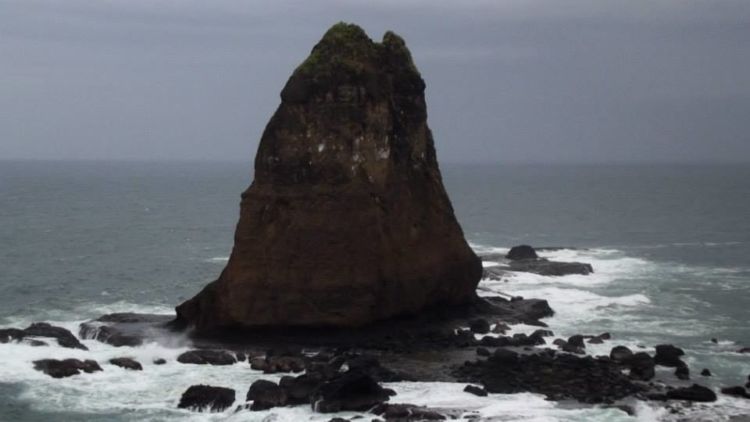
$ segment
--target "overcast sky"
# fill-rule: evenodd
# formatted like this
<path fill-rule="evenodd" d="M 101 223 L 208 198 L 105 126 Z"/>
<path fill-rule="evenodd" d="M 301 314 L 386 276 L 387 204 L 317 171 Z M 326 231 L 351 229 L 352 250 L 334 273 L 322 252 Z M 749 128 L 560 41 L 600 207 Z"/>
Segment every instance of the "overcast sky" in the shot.
<path fill-rule="evenodd" d="M 0 159 L 99 159 L 252 160 L 264 126 L 279 103 L 279 92 L 295 66 L 303 60 L 328 27 L 339 20 L 361 24 L 372 38 L 378 40 L 390 28 L 404 37 L 427 84 L 428 114 L 441 162 L 517 162 L 750 161 L 750 0 L 635 0 L 455 0 L 272 1 L 222 0 L 0 0 Z"/>

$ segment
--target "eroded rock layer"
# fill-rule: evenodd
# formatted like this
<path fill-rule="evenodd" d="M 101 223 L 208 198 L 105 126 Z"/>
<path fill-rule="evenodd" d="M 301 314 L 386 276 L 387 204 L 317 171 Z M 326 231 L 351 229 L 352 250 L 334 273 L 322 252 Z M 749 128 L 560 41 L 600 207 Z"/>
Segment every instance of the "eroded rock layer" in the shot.
<path fill-rule="evenodd" d="M 240 218 L 230 259 L 220 278 L 177 308 L 178 322 L 194 326 L 204 333 L 216 328 L 247 328 L 277 326 L 356 326 L 398 315 L 413 313 L 431 305 L 462 304 L 473 298 L 482 270 L 480 261 L 466 243 L 441 180 L 432 137 L 426 122 L 425 85 L 402 39 L 389 31 L 380 43 L 373 42 L 358 26 L 341 23 L 333 26 L 294 72 L 281 93 L 281 103 L 264 131 L 256 157 L 254 181 L 242 195 Z"/>

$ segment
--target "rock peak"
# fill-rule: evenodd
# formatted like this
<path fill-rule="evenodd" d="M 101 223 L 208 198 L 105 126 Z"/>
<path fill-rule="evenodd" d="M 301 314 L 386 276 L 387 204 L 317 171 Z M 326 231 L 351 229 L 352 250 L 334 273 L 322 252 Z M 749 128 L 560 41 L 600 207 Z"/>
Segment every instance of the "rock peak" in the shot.
<path fill-rule="evenodd" d="M 255 179 L 242 196 L 240 219 L 230 260 L 220 278 L 177 309 L 179 319 L 204 331 L 220 327 L 311 326 L 356 326 L 398 315 L 417 312 L 428 306 L 465 303 L 473 298 L 483 268 L 466 242 L 442 183 L 426 111 L 424 83 L 403 40 L 391 31 L 384 34 L 382 43 L 373 42 L 358 25 L 339 23 L 329 29 L 307 58 L 291 75 L 281 94 L 281 102 L 262 135 L 255 161 Z"/>

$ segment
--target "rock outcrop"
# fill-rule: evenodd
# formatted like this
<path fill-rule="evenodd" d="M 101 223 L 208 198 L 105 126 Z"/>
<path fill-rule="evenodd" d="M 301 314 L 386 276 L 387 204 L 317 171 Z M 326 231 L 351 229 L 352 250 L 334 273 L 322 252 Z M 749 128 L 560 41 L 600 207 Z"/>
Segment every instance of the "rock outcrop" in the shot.
<path fill-rule="evenodd" d="M 481 262 L 467 245 L 441 180 L 432 136 L 426 122 L 425 85 L 402 38 L 388 31 L 380 44 L 372 41 L 358 26 L 341 23 L 334 25 L 292 75 L 281 93 L 281 103 L 262 135 L 255 162 L 254 182 L 242 195 L 240 215 L 230 260 L 218 280 L 205 287 L 197 296 L 177 307 L 177 323 L 196 327 L 198 333 L 214 333 L 221 328 L 251 328 L 281 326 L 357 326 L 399 315 L 413 314 L 429 306 L 463 304 L 473 299 L 482 271 Z"/>

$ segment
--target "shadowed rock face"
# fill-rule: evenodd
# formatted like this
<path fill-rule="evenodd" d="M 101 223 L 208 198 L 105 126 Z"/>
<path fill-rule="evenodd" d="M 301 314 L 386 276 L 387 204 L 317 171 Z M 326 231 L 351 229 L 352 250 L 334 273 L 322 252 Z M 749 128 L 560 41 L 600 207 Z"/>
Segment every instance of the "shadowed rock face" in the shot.
<path fill-rule="evenodd" d="M 434 304 L 463 304 L 473 297 L 482 272 L 481 263 L 466 243 L 441 180 L 432 137 L 426 122 L 425 86 L 402 39 L 389 31 L 380 43 L 373 42 L 358 26 L 341 23 L 333 26 L 294 72 L 281 93 L 282 102 L 263 133 L 255 161 L 255 176 L 252 185 L 242 194 L 241 211 L 232 254 L 222 275 L 192 299 L 177 307 L 178 322 L 196 326 L 199 332 L 219 328 L 286 326 L 356 326 L 398 315 L 412 313 Z"/>

